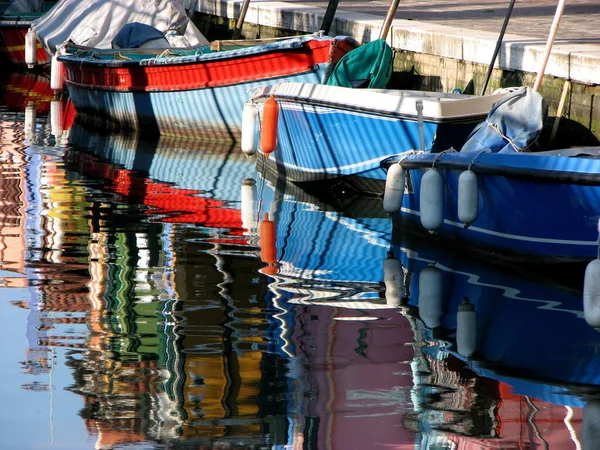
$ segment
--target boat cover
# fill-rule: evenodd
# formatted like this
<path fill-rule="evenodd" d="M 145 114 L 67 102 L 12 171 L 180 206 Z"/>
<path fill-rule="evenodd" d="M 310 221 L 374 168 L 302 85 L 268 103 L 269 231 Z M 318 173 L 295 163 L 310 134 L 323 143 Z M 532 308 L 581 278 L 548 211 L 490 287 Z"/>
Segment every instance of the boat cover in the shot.
<path fill-rule="evenodd" d="M 125 25 L 114 38 L 111 44 L 113 48 L 126 49 L 137 48 L 145 46 L 152 46 L 153 48 L 170 46 L 165 35 L 155 28 L 149 25 L 133 22 Z"/>
<path fill-rule="evenodd" d="M 61 0 L 43 16 L 32 23 L 32 28 L 37 34 L 39 40 L 50 55 L 54 55 L 57 48 L 68 41 L 78 45 L 106 49 L 110 49 L 112 41 L 124 25 L 135 22 L 146 24 L 151 26 L 166 34 L 174 32 L 183 36 L 190 46 L 197 46 L 208 45 L 208 42 L 189 18 L 182 4 L 177 0 Z"/>
<path fill-rule="evenodd" d="M 470 135 L 460 152 L 473 152 L 488 151 L 505 153 L 526 151 L 537 139 L 543 127 L 544 121 L 547 115 L 547 104 L 539 93 L 528 87 L 510 88 L 506 96 L 494 103 L 485 121 L 479 124 Z"/>

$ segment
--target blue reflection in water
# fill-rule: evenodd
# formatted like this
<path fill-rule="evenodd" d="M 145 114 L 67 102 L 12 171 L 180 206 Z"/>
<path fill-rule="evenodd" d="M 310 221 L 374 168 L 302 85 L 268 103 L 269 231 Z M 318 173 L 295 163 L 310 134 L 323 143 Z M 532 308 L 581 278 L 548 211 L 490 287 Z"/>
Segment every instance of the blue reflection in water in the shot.
<path fill-rule="evenodd" d="M 0 408 L 0 448 L 333 448 L 354 449 L 377 448 L 435 449 L 468 446 L 487 448 L 592 448 L 597 441 L 592 425 L 597 417 L 597 333 L 582 320 L 581 290 L 484 264 L 393 232 L 390 220 L 382 214 L 379 199 L 316 197 L 271 175 L 231 144 L 167 138 L 148 142 L 135 135 L 103 134 L 53 120 L 41 108 L 35 117 L 9 105 L 1 109 L 0 187 L 4 195 L 0 207 L 0 312 L 4 319 L 0 398 L 12 408 Z M 459 331 L 458 308 L 474 327 Z M 466 297 L 473 308 L 462 306 Z M 442 280 L 440 291 L 432 282 Z"/>

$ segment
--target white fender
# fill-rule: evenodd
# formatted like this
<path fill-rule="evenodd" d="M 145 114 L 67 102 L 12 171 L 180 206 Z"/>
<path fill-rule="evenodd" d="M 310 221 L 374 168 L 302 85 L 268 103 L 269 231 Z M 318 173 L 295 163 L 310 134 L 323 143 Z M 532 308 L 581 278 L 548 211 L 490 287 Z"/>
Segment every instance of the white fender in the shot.
<path fill-rule="evenodd" d="M 441 270 L 434 266 L 428 266 L 421 271 L 419 277 L 419 297 L 418 304 L 420 317 L 428 328 L 433 329 L 441 326 L 443 314 L 443 278 Z"/>
<path fill-rule="evenodd" d="M 63 105 L 62 101 L 58 100 L 52 100 L 50 103 L 50 112 L 51 132 L 57 140 L 62 134 L 63 130 Z"/>
<path fill-rule="evenodd" d="M 595 259 L 588 264 L 585 271 L 583 293 L 584 318 L 589 325 L 595 328 L 600 328 L 600 259 Z"/>
<path fill-rule="evenodd" d="M 63 81 L 64 77 L 63 70 L 63 63 L 57 60 L 57 55 L 53 55 L 51 61 L 50 86 L 52 90 L 58 91 L 62 91 L 63 87 Z"/>
<path fill-rule="evenodd" d="M 431 169 L 424 174 L 421 181 L 420 192 L 420 217 L 423 227 L 432 231 L 441 227 L 443 223 L 443 198 L 444 194 L 443 177 L 437 169 Z"/>
<path fill-rule="evenodd" d="M 241 188 L 241 215 L 243 228 L 249 231 L 256 230 L 257 224 L 256 185 L 256 181 L 249 177 L 248 177 L 243 180 Z"/>
<path fill-rule="evenodd" d="M 27 32 L 25 36 L 25 62 L 29 68 L 33 68 L 37 62 L 37 36 L 34 30 L 30 28 Z"/>
<path fill-rule="evenodd" d="M 24 128 L 25 136 L 28 141 L 34 139 L 36 132 L 36 110 L 35 105 L 32 101 L 26 105 L 25 109 Z"/>
<path fill-rule="evenodd" d="M 257 148 L 256 141 L 256 124 L 258 115 L 256 102 L 246 102 L 243 107 L 242 118 L 241 147 L 243 153 L 249 156 L 254 154 Z"/>
<path fill-rule="evenodd" d="M 459 354 L 467 358 L 472 356 L 476 349 L 476 336 L 477 338 L 476 322 L 477 322 L 475 309 L 473 304 L 467 302 L 460 305 L 457 314 L 457 325 L 456 336 L 457 350 Z"/>
<path fill-rule="evenodd" d="M 387 173 L 383 201 L 383 205 L 384 211 L 391 214 L 398 212 L 401 208 L 403 196 L 405 188 L 405 172 L 400 164 L 397 163 L 390 166 Z"/>
<path fill-rule="evenodd" d="M 388 257 L 383 260 L 383 264 L 385 291 L 385 297 L 388 305 L 396 307 L 400 306 L 401 301 L 404 296 L 404 273 L 402 263 L 397 259 L 388 254 Z"/>
<path fill-rule="evenodd" d="M 467 227 L 477 219 L 479 204 L 479 199 L 478 182 L 476 174 L 471 170 L 467 170 L 462 172 L 458 180 L 458 219 Z"/>

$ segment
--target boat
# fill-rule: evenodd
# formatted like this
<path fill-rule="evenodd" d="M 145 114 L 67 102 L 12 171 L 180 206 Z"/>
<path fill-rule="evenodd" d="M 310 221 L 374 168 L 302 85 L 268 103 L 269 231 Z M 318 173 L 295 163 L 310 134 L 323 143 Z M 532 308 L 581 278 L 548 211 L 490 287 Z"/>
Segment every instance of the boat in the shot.
<path fill-rule="evenodd" d="M 267 166 L 291 182 L 305 184 L 323 182 L 341 184 L 364 195 L 382 195 L 386 176 L 380 172 L 380 161 L 395 154 L 416 149 L 435 152 L 451 147 L 460 148 L 470 133 L 487 115 L 494 102 L 504 96 L 503 92 L 480 96 L 452 93 L 391 89 L 386 89 L 391 73 L 391 51 L 385 41 L 377 40 L 366 44 L 343 57 L 326 83 L 318 85 L 299 82 L 284 82 L 262 87 L 253 94 L 247 103 L 258 110 L 254 134 L 254 145 L 246 144 L 249 153 L 257 152 L 267 159 Z M 385 50 L 390 52 L 387 63 L 390 69 L 386 76 L 380 76 L 386 65 L 382 61 Z M 269 113 L 267 103 L 275 101 L 276 115 Z M 368 53 L 368 45 L 373 45 L 376 49 Z M 344 65 L 345 59 L 352 59 L 351 63 Z M 249 120 L 244 129 L 251 129 Z"/>
<path fill-rule="evenodd" d="M 238 41 L 220 46 L 221 50 L 215 51 L 209 46 L 187 49 L 131 49 L 123 50 L 86 48 L 69 45 L 57 59 L 63 64 L 66 88 L 81 120 L 94 123 L 101 123 L 108 128 L 141 130 L 145 133 L 179 135 L 183 134 L 204 139 L 212 138 L 238 140 L 241 135 L 243 105 L 249 96 L 248 91 L 261 85 L 283 80 L 297 80 L 309 83 L 320 83 L 331 65 L 336 63 L 341 56 L 358 45 L 352 38 L 307 35 L 272 41 L 256 41 L 254 46 L 239 47 L 242 43 Z"/>
<path fill-rule="evenodd" d="M 214 41 L 210 43 L 198 30 L 178 0 L 158 0 L 154 2 L 123 0 L 98 0 L 83 3 L 76 0 L 61 0 L 49 14 L 32 24 L 32 30 L 53 59 L 53 87 L 59 91 L 66 88 L 81 121 L 108 129 L 142 131 L 147 135 L 186 135 L 194 138 L 236 140 L 241 133 L 242 109 L 250 90 L 262 85 L 287 80 L 320 83 L 333 65 L 346 53 L 360 45 L 350 37 L 328 37 L 322 33 L 273 39 Z"/>
<path fill-rule="evenodd" d="M 15 68 L 24 68 L 28 67 L 25 57 L 25 50 L 26 36 L 33 22 L 43 16 L 56 2 L 52 1 L 28 1 L 16 0 L 9 3 L 6 8 L 0 8 L 0 64 L 13 66 Z M 36 43 L 35 49 L 36 59 L 35 67 L 44 68 L 48 66 L 50 60 L 41 43 Z"/>
<path fill-rule="evenodd" d="M 391 189 L 384 195 L 384 208 L 393 215 L 397 226 L 406 227 L 451 245 L 469 244 L 472 250 L 495 255 L 499 258 L 545 262 L 583 262 L 597 257 L 600 210 L 600 147 L 579 147 L 540 151 L 530 151 L 542 128 L 545 114 L 540 103 L 519 108 L 517 102 L 508 101 L 497 104 L 459 152 L 452 149 L 436 154 L 419 153 L 406 156 L 398 155 L 382 162 L 382 168 L 387 171 Z M 530 88 L 520 88 L 507 97 L 512 99 L 534 93 Z M 526 124 L 518 115 L 528 116 L 533 123 Z M 503 107 L 515 105 L 512 111 Z"/>

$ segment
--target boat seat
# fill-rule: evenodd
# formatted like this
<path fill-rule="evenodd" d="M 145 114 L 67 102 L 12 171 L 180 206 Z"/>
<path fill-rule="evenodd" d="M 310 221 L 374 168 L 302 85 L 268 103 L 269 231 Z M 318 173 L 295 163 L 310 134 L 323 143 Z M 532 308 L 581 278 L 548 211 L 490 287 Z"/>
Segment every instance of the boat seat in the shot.
<path fill-rule="evenodd" d="M 330 86 L 337 86 L 353 88 L 374 88 L 376 89 L 385 88 L 391 77 L 393 68 L 393 51 L 383 38 L 365 44 L 345 54 L 338 62 L 327 80 L 326 84 Z"/>

